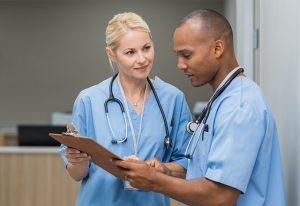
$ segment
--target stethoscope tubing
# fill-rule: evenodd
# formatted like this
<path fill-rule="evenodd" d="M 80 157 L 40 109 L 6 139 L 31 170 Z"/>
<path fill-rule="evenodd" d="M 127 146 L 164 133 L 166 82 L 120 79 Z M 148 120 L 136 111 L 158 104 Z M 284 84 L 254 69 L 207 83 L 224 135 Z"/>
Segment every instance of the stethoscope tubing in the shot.
<path fill-rule="evenodd" d="M 147 80 L 154 95 L 159 108 L 162 115 L 163 120 L 164 122 L 165 130 L 166 134 L 164 142 L 167 149 L 168 148 L 172 147 L 172 142 L 170 136 L 168 127 L 166 117 L 158 96 L 150 79 L 147 76 Z"/>
<path fill-rule="evenodd" d="M 122 143 L 126 141 L 128 137 L 127 134 L 127 123 L 125 114 L 125 110 L 122 102 L 114 96 L 113 91 L 113 83 L 116 78 L 118 75 L 118 73 L 116 73 L 112 78 L 110 83 L 109 90 L 109 97 L 104 103 L 104 107 L 106 115 L 106 116 L 110 130 L 114 138 L 112 139 L 112 143 Z M 113 131 L 109 117 L 108 112 L 109 114 L 108 103 L 110 102 L 116 102 L 119 106 L 123 115 L 125 125 L 126 129 L 126 135 L 124 138 L 120 139 L 116 139 L 116 137 Z M 150 79 L 147 76 L 147 81 L 153 93 L 157 103 L 163 119 L 165 130 L 166 135 L 164 141 L 164 143 L 167 149 L 171 148 L 172 146 L 172 140 L 171 140 L 168 126 L 166 118 L 166 116 L 163 109 L 156 91 Z"/>
<path fill-rule="evenodd" d="M 244 69 L 242 68 L 238 68 L 225 82 L 213 95 L 205 107 L 200 114 L 196 121 L 192 121 L 187 124 L 187 132 L 188 132 L 193 135 L 190 139 L 185 152 L 185 156 L 189 159 L 192 159 L 192 157 L 195 151 L 197 145 L 201 136 L 203 141 L 203 138 L 204 132 L 208 132 L 210 126 L 206 123 L 209 116 L 212 105 L 216 99 L 220 96 L 229 85 L 235 77 L 237 77 L 240 73 L 244 71 Z M 198 130 L 200 125 L 202 125 L 200 129 L 202 129 L 201 130 L 196 140 L 195 146 L 194 147 L 191 152 L 192 153 L 188 153 L 188 151 L 194 138 L 196 130 Z M 195 128 L 195 130 L 192 129 Z M 196 124 L 197 126 L 194 125 Z"/>
<path fill-rule="evenodd" d="M 245 70 L 242 68 L 240 68 L 234 72 L 228 79 L 214 94 L 211 98 L 210 100 L 205 107 L 201 112 L 199 116 L 196 121 L 189 122 L 188 124 L 193 123 L 199 124 L 203 122 L 203 124 L 206 124 L 207 120 L 208 119 L 211 108 L 211 107 L 214 102 L 223 92 L 228 86 L 234 78 L 242 72 Z M 194 131 L 188 131 L 189 133 Z"/>

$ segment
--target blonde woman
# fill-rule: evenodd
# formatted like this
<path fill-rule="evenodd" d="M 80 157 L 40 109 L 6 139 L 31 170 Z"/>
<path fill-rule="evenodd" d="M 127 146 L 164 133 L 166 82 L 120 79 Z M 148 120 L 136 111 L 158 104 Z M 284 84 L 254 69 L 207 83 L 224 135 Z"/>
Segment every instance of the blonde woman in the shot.
<path fill-rule="evenodd" d="M 187 162 L 184 156 L 184 151 L 189 137 L 185 127 L 191 116 L 183 93 L 173 86 L 156 77 L 152 80 L 148 78 L 153 65 L 154 55 L 154 47 L 150 30 L 145 21 L 137 14 L 129 12 L 116 15 L 109 21 L 106 31 L 106 52 L 111 65 L 117 72 L 114 76 L 96 85 L 81 91 L 74 104 L 72 121 L 81 135 L 93 138 L 101 144 L 121 157 L 133 157 L 141 160 L 145 160 L 148 165 L 154 167 L 160 172 L 177 177 L 185 177 Z M 169 199 L 164 195 L 153 192 L 146 192 L 132 188 L 129 182 L 118 179 L 90 162 L 90 158 L 87 154 L 70 148 L 65 148 L 62 144 L 61 154 L 70 175 L 77 181 L 82 181 L 76 205 L 120 205 L 124 206 L 129 205 L 169 205 Z M 159 164 L 160 160 L 164 164 Z"/>

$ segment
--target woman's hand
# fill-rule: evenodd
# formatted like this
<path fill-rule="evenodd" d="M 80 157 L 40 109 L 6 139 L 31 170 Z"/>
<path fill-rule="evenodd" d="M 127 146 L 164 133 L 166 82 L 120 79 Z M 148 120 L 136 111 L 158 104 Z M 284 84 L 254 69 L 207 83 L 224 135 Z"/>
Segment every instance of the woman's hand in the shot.
<path fill-rule="evenodd" d="M 91 158 L 88 154 L 80 151 L 76 149 L 67 147 L 65 152 L 65 156 L 67 159 L 69 164 L 76 165 L 87 164 Z"/>
<path fill-rule="evenodd" d="M 67 147 L 65 153 L 65 157 L 67 158 L 68 162 L 67 169 L 71 177 L 77 181 L 79 181 L 83 179 L 83 178 L 87 176 L 88 172 L 89 164 L 89 160 L 92 158 L 88 154 L 72 148 Z"/>

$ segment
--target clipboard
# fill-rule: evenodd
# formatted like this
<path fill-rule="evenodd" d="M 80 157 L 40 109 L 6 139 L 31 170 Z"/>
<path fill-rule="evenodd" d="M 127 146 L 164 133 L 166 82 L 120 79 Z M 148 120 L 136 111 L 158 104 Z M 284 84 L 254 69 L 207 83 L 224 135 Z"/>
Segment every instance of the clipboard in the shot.
<path fill-rule="evenodd" d="M 114 159 L 122 160 L 122 158 L 121 158 L 110 151 L 101 145 L 93 139 L 86 137 L 75 135 L 69 134 L 65 134 L 49 133 L 49 137 L 50 136 L 60 143 L 72 148 L 79 150 L 88 154 L 91 156 L 91 161 L 100 167 L 118 178 L 123 179 L 124 179 L 124 175 L 122 175 L 120 168 L 119 168 L 111 161 Z"/>

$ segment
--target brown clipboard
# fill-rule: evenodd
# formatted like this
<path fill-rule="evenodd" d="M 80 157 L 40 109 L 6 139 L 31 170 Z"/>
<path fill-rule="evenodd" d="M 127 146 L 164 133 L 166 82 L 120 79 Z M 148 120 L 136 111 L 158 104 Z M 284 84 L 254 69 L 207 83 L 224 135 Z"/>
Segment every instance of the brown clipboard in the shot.
<path fill-rule="evenodd" d="M 63 134 L 49 133 L 49 137 L 50 136 L 60 143 L 72 148 L 79 150 L 88 154 L 91 156 L 91 161 L 100 167 L 118 178 L 123 179 L 124 179 L 120 169 L 112 162 L 113 159 L 117 159 L 121 160 L 123 158 L 121 158 L 110 151 L 91 138 L 75 135 L 67 135 Z"/>

